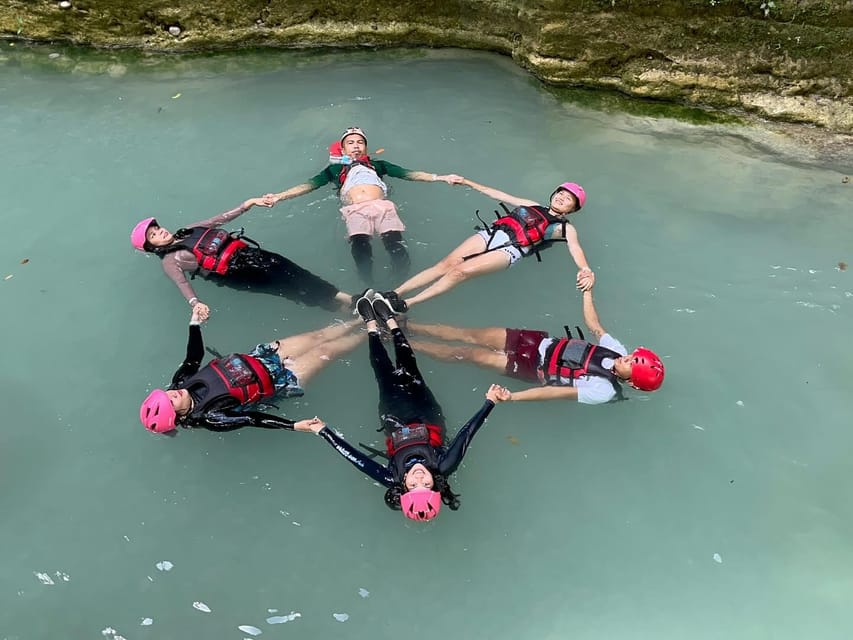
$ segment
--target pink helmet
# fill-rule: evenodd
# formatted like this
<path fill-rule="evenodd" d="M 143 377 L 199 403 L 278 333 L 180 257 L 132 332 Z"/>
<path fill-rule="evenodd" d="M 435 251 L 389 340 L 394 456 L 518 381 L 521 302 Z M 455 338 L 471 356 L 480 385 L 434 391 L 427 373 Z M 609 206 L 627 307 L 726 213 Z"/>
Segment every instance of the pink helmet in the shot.
<path fill-rule="evenodd" d="M 339 140 L 342 145 L 345 138 L 351 135 L 355 134 L 360 135 L 363 139 L 366 146 L 367 143 L 367 139 L 366 135 L 362 129 L 358 127 L 348 127 L 341 136 Z"/>
<path fill-rule="evenodd" d="M 157 225 L 156 218 L 150 217 L 140 221 L 134 228 L 131 233 L 131 244 L 138 250 L 145 251 L 147 229 L 152 225 Z"/>
<path fill-rule="evenodd" d="M 638 347 L 632 354 L 633 362 L 631 372 L 631 385 L 637 389 L 644 391 L 654 391 L 660 388 L 663 382 L 665 375 L 665 368 L 660 358 L 652 351 L 643 347 Z"/>
<path fill-rule="evenodd" d="M 440 493 L 426 488 L 417 488 L 404 493 L 400 497 L 400 503 L 403 513 L 407 518 L 418 521 L 428 521 L 437 516 L 440 511 L 442 502 Z"/>
<path fill-rule="evenodd" d="M 565 190 L 571 193 L 577 200 L 577 210 L 580 210 L 584 205 L 586 201 L 586 194 L 584 189 L 578 183 L 566 182 L 561 184 L 552 192 L 551 197 L 559 191 L 561 190 Z"/>
<path fill-rule="evenodd" d="M 146 398 L 143 402 L 140 408 L 140 419 L 145 428 L 156 433 L 163 433 L 173 430 L 175 426 L 177 414 L 166 392 L 159 389 L 154 389 Z"/>

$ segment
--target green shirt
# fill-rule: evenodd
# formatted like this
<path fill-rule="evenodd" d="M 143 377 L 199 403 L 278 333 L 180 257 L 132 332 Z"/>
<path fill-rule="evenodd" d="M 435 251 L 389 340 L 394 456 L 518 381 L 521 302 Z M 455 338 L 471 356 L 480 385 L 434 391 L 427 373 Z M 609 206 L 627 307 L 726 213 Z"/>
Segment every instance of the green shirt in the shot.
<path fill-rule="evenodd" d="M 308 180 L 307 184 L 311 186 L 312 190 L 319 188 L 327 184 L 332 183 L 339 187 L 340 183 L 339 178 L 344 167 L 349 165 L 335 164 L 330 164 L 322 171 Z M 371 160 L 371 163 L 377 174 L 381 178 L 386 175 L 391 177 L 411 180 L 413 171 L 383 160 Z"/>

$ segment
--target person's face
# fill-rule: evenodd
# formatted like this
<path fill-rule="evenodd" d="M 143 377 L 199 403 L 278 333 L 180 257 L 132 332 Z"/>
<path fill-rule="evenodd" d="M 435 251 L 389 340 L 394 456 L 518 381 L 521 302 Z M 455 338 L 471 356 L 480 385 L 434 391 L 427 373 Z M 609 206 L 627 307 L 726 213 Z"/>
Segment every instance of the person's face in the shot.
<path fill-rule="evenodd" d="M 577 200 L 573 194 L 564 189 L 558 189 L 551 199 L 550 207 L 553 212 L 561 215 L 565 215 L 573 212 L 577 206 Z"/>
<path fill-rule="evenodd" d="M 366 154 L 366 141 L 360 134 L 350 134 L 344 138 L 341 144 L 343 153 L 353 158 L 358 158 Z"/>
<path fill-rule="evenodd" d="M 409 490 L 420 488 L 433 489 L 434 483 L 433 475 L 423 464 L 417 463 L 404 475 L 404 486 Z"/>
<path fill-rule="evenodd" d="M 174 390 L 167 390 L 166 393 L 176 413 L 181 416 L 189 412 L 191 405 L 191 399 L 187 389 L 176 389 Z"/>
<path fill-rule="evenodd" d="M 150 225 L 146 232 L 146 239 L 149 244 L 155 247 L 161 247 L 166 246 L 172 243 L 175 237 L 167 229 L 154 225 Z"/>
<path fill-rule="evenodd" d="M 629 355 L 623 356 L 615 360 L 614 369 L 617 376 L 623 380 L 627 381 L 630 380 L 634 359 L 633 355 Z"/>

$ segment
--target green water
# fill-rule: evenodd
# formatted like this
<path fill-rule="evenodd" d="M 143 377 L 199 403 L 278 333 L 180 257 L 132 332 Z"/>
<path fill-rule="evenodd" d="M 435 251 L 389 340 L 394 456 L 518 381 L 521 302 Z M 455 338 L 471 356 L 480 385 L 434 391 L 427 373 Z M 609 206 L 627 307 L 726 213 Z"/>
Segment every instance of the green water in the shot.
<path fill-rule="evenodd" d="M 0 458 L 0 546 L 0 639 L 70 638 L 243 639 L 242 624 L 259 628 L 263 638 L 398 638 L 407 633 L 440 638 L 847 639 L 853 634 L 853 515 L 850 508 L 853 275 L 837 265 L 851 260 L 853 189 L 834 168 L 789 164 L 750 142 L 741 130 L 595 112 L 561 101 L 502 58 L 461 52 L 265 53 L 172 61 L 124 60 L 102 73 L 79 52 L 44 49 L 23 53 L 3 47 L 0 89 L 2 220 L 0 286 L 2 342 Z M 523 197 L 542 199 L 567 178 L 584 184 L 590 199 L 575 224 L 597 278 L 596 297 L 603 325 L 627 345 L 645 344 L 664 355 L 668 376 L 662 391 L 603 408 L 556 402 L 498 406 L 453 481 L 463 506 L 426 525 L 411 524 L 382 504 L 382 492 L 319 439 L 302 433 L 182 431 L 176 438 L 152 437 L 137 422 L 138 404 L 152 385 L 165 385 L 184 355 L 188 309 L 155 260 L 133 252 L 127 238 L 133 223 L 151 214 L 171 228 L 229 209 L 246 198 L 299 183 L 325 166 L 327 144 L 352 123 L 363 127 L 384 158 L 412 169 L 458 173 Z M 581 319 L 573 268 L 564 250 L 552 249 L 542 258 L 462 286 L 415 309 L 412 318 L 469 326 L 525 326 L 558 332 Z M 349 291 L 360 289 L 331 187 L 242 217 L 247 233 Z M 391 180 L 416 268 L 427 267 L 473 231 L 475 209 L 490 215 L 495 203 L 467 189 Z M 259 341 L 306 331 L 335 319 L 327 312 L 195 281 L 196 289 L 213 310 L 205 341 L 223 351 L 248 349 Z M 280 405 L 290 418 L 319 415 L 353 441 L 375 441 L 377 394 L 363 346 L 310 381 L 305 398 Z M 422 367 L 454 430 L 477 409 L 490 381 L 523 386 L 465 365 L 422 359 Z M 278 625 L 266 618 L 302 614 Z"/>

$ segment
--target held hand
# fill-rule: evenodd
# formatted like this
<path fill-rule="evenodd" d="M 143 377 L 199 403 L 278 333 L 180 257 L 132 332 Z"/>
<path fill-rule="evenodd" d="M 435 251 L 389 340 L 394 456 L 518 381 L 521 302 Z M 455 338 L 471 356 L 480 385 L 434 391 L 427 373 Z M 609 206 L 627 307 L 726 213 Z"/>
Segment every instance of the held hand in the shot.
<path fill-rule="evenodd" d="M 275 203 L 269 203 L 265 197 L 260 198 L 252 198 L 247 200 L 242 204 L 243 208 L 247 210 L 255 206 L 271 207 Z"/>
<path fill-rule="evenodd" d="M 496 404 L 502 402 L 510 400 L 512 395 L 510 391 L 501 385 L 492 384 L 485 394 L 486 398 L 490 400 Z"/>
<path fill-rule="evenodd" d="M 301 420 L 294 423 L 294 430 L 298 431 L 318 433 L 327 425 L 318 417 L 316 415 L 314 418 Z"/>
<path fill-rule="evenodd" d="M 207 321 L 209 319 L 210 311 L 209 307 L 205 304 L 200 302 L 196 302 L 192 309 L 191 324 L 200 324 Z"/>
<path fill-rule="evenodd" d="M 277 194 L 273 193 L 269 193 L 262 196 L 261 200 L 263 200 L 263 206 L 271 207 L 275 205 L 280 199 Z"/>
<path fill-rule="evenodd" d="M 591 290 L 595 282 L 595 274 L 590 270 L 582 270 L 577 273 L 577 288 L 582 291 L 586 291 Z"/>
<path fill-rule="evenodd" d="M 449 174 L 445 175 L 438 175 L 436 179 L 444 181 L 449 184 L 454 185 L 463 184 L 464 177 L 456 174 Z"/>

